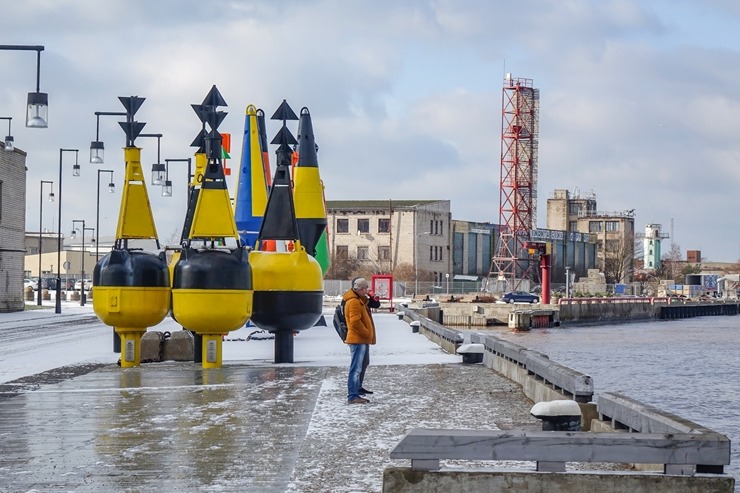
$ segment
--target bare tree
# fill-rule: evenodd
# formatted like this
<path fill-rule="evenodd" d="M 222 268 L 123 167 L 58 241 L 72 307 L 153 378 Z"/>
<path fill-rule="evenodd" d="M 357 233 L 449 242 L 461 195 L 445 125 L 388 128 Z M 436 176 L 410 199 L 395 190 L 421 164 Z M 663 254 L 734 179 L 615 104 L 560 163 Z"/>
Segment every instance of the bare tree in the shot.
<path fill-rule="evenodd" d="M 661 267 L 658 271 L 658 274 L 664 279 L 676 281 L 677 276 L 680 276 L 682 269 L 681 250 L 679 245 L 673 242 L 669 251 L 662 256 L 661 261 Z"/>
<path fill-rule="evenodd" d="M 358 276 L 357 272 L 359 272 L 362 268 L 362 261 L 353 256 L 342 257 L 334 255 L 332 259 L 331 265 L 325 276 L 328 279 L 351 279 Z"/>
<path fill-rule="evenodd" d="M 607 283 L 612 284 L 629 282 L 632 277 L 632 269 L 635 249 L 634 236 L 630 235 L 616 239 L 610 239 L 606 241 L 604 256 L 604 274 Z"/>
<path fill-rule="evenodd" d="M 180 229 L 176 228 L 168 235 L 164 237 L 162 243 L 169 246 L 175 245 L 179 245 L 181 236 L 180 233 Z"/>

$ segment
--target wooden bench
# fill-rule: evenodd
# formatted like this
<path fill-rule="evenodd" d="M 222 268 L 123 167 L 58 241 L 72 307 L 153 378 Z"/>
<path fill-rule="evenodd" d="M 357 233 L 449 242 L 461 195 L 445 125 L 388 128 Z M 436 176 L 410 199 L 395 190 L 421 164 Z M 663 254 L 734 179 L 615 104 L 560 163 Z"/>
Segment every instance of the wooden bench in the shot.
<path fill-rule="evenodd" d="M 439 470 L 441 459 L 472 460 L 504 460 L 537 461 L 537 471 L 552 472 L 564 472 L 566 462 L 641 463 L 664 464 L 664 475 L 694 475 L 696 464 L 722 466 L 730 464 L 730 440 L 723 435 L 715 433 L 701 434 L 684 433 L 680 434 L 634 433 L 613 432 L 607 433 L 543 431 L 426 429 L 417 428 L 409 431 L 389 454 L 392 459 L 410 459 L 412 469 L 430 471 Z"/>

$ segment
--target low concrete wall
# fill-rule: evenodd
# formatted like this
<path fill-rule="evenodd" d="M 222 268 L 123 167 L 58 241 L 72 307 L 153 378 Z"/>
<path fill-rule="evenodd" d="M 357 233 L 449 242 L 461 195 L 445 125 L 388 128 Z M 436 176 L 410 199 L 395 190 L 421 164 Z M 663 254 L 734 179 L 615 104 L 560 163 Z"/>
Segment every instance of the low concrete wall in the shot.
<path fill-rule="evenodd" d="M 449 493 L 488 492 L 536 492 L 559 493 L 588 493 L 608 491 L 614 493 L 733 493 L 735 479 L 728 477 L 704 476 L 671 476 L 647 474 L 625 474 L 580 472 L 576 474 L 526 471 L 490 471 L 470 470 L 418 471 L 407 468 L 386 468 L 383 477 L 383 493 L 418 493 L 441 492 Z"/>
<path fill-rule="evenodd" d="M 436 462 L 434 453 L 417 457 L 424 470 L 405 468 L 387 468 L 384 472 L 383 489 L 385 493 L 442 491 L 451 493 L 474 491 L 546 491 L 550 493 L 608 491 L 612 492 L 649 493 L 677 492 L 730 493 L 734 491 L 735 478 L 716 475 L 722 473 L 722 465 L 672 465 L 668 473 L 668 466 L 649 464 L 638 465 L 638 469 L 648 468 L 660 471 L 655 473 L 631 473 L 604 471 L 571 473 L 532 471 L 460 470 L 422 466 L 426 463 Z M 578 401 L 582 414 L 582 431 L 618 431 L 642 433 L 660 431 L 669 437 L 674 433 L 713 434 L 707 438 L 727 445 L 727 461 L 713 464 L 729 463 L 729 439 L 695 423 L 645 405 L 619 394 L 605 393 L 598 410 L 596 403 L 590 402 L 593 392 L 593 382 L 588 376 L 552 361 L 546 355 L 492 336 L 478 333 L 471 336 L 471 342 L 485 345 L 483 364 L 522 386 L 524 394 L 535 402 L 569 399 Z M 407 318 L 425 320 L 411 310 L 406 309 Z"/>
<path fill-rule="evenodd" d="M 561 323 L 606 322 L 611 322 L 658 319 L 660 311 L 660 305 L 643 302 L 582 302 L 578 303 L 566 303 L 559 305 L 560 309 L 560 317 Z"/>
<path fill-rule="evenodd" d="M 404 319 L 419 322 L 419 333 L 425 336 L 431 341 L 437 344 L 445 351 L 451 354 L 456 354 L 458 348 L 464 341 L 464 337 L 462 333 L 446 327 L 434 321 L 431 317 L 440 318 L 440 308 L 426 308 L 414 311 L 406 309 L 404 312 Z"/>

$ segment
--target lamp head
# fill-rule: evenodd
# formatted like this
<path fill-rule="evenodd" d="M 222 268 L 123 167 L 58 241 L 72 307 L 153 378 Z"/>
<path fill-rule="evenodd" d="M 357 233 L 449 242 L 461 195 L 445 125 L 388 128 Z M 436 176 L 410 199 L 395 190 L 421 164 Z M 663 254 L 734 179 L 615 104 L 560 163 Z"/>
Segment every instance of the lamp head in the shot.
<path fill-rule="evenodd" d="M 172 182 L 169 180 L 165 180 L 164 185 L 162 185 L 162 194 L 160 194 L 164 197 L 171 197 L 172 195 Z"/>
<path fill-rule="evenodd" d="M 151 169 L 152 173 L 151 184 L 154 185 L 164 185 L 166 177 L 165 176 L 166 172 L 166 168 L 164 164 L 158 163 L 153 164 Z"/>
<path fill-rule="evenodd" d="M 101 141 L 92 141 L 90 147 L 90 164 L 104 164 L 104 143 Z"/>
<path fill-rule="evenodd" d="M 33 128 L 48 128 L 48 93 L 34 92 L 32 93 L 28 93 L 27 104 L 26 123 L 26 127 Z"/>

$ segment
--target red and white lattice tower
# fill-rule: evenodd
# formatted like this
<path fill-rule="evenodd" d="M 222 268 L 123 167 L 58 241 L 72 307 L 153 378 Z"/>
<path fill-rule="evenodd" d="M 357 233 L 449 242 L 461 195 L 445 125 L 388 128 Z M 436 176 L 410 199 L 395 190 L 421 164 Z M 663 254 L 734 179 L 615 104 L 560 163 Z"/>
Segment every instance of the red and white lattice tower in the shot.
<path fill-rule="evenodd" d="M 500 183 L 499 238 L 495 254 L 492 260 L 487 289 L 495 291 L 516 290 L 524 279 L 531 279 L 537 276 L 535 265 L 530 270 L 530 259 L 524 245 L 530 238 L 532 229 L 536 229 L 537 169 L 539 122 L 539 90 L 532 87 L 532 79 L 513 78 L 508 73 L 502 91 L 502 125 Z"/>

